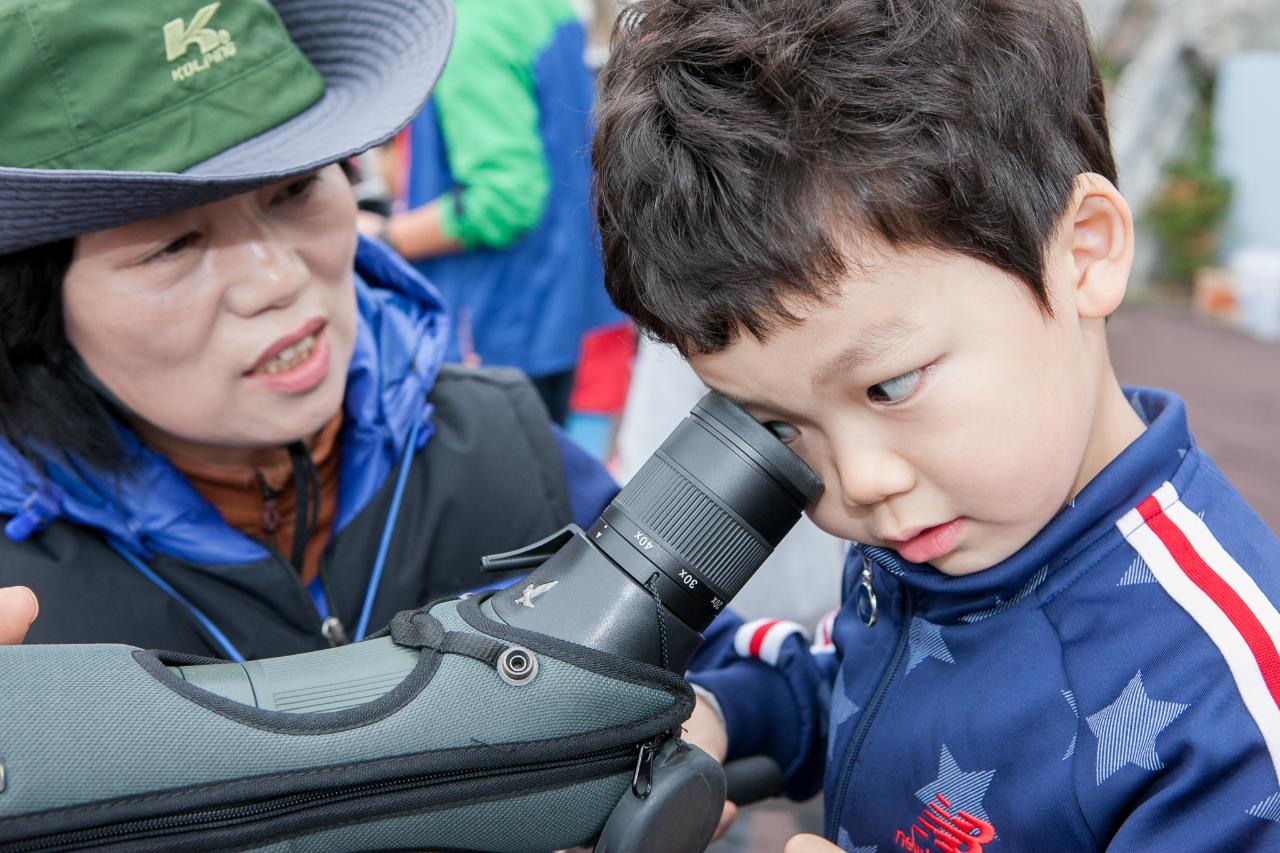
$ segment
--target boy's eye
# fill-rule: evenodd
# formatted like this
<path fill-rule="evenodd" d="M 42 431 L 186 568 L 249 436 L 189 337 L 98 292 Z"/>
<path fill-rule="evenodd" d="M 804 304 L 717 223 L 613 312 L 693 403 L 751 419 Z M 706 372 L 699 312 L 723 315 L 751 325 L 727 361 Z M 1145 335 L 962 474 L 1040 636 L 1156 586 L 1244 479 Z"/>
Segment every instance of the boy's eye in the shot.
<path fill-rule="evenodd" d="M 763 425 L 776 437 L 785 444 L 789 443 L 799 436 L 799 429 L 787 422 L 777 420 L 764 422 Z"/>
<path fill-rule="evenodd" d="M 872 386 L 867 391 L 868 398 L 875 402 L 890 404 L 898 403 L 910 396 L 918 386 L 923 376 L 923 369 L 916 369 L 909 372 Z"/>

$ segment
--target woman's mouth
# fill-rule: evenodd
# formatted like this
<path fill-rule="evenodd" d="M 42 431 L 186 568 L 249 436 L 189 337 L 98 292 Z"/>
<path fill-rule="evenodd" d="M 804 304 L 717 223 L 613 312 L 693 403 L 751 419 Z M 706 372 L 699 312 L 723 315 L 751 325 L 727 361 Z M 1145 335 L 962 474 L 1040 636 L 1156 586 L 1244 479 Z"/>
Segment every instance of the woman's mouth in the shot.
<path fill-rule="evenodd" d="M 246 375 L 248 379 L 271 390 L 291 394 L 304 393 L 312 390 L 323 382 L 328 374 L 330 352 L 323 319 L 317 319 L 308 323 L 295 332 L 280 339 L 265 351 L 256 364 Z"/>
<path fill-rule="evenodd" d="M 262 365 L 254 372 L 271 375 L 289 371 L 303 363 L 313 353 L 318 341 L 318 334 L 311 334 L 292 346 L 288 347 Z"/>

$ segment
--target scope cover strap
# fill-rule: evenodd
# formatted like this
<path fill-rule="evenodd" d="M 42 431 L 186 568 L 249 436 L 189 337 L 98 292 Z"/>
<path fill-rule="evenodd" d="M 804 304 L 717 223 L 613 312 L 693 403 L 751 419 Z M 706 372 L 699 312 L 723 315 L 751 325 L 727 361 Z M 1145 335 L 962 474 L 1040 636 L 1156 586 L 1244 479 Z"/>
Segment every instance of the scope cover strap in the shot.
<path fill-rule="evenodd" d="M 484 663 L 495 667 L 498 657 L 508 648 L 506 644 L 485 635 L 466 632 L 446 631 L 440 620 L 423 608 L 416 611 L 402 611 L 394 617 L 388 627 L 388 633 L 394 642 L 402 646 L 464 656 Z"/>

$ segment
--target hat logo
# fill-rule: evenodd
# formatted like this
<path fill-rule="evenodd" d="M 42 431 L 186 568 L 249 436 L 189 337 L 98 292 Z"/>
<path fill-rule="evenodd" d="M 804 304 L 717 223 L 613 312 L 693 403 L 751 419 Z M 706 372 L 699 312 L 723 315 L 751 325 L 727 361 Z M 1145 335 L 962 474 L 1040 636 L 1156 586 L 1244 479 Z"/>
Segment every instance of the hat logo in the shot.
<path fill-rule="evenodd" d="M 229 32 L 225 29 L 216 31 L 208 26 L 222 2 L 216 2 L 205 6 L 195 13 L 189 25 L 185 25 L 181 18 L 174 19 L 165 24 L 163 28 L 167 59 L 171 62 L 185 57 L 193 44 L 200 48 L 201 59 L 189 61 L 171 70 L 172 77 L 175 82 L 181 82 L 236 54 L 236 48 Z"/>

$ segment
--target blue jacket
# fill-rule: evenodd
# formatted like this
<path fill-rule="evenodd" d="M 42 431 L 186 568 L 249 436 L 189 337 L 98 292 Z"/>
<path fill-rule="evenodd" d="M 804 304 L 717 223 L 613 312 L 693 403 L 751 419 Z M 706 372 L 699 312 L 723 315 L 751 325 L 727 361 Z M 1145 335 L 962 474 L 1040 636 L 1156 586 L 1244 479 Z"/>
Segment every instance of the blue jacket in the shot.
<path fill-rule="evenodd" d="M 452 309 L 457 333 L 447 357 L 457 361 L 464 352 L 475 352 L 484 364 L 514 366 L 537 378 L 574 368 L 584 332 L 622 319 L 606 295 L 590 202 L 591 169 L 589 159 L 594 82 L 583 61 L 585 32 L 564 0 L 475 0 L 457 4 L 458 28 L 450 61 L 432 98 L 409 128 L 404 202 L 410 210 L 444 197 L 446 229 L 460 229 L 465 251 L 417 263 L 418 269 L 438 286 Z M 503 226 L 463 228 L 475 219 L 503 218 Z"/>
<path fill-rule="evenodd" d="M 141 460 L 124 475 L 107 477 L 75 463 L 49 460 L 38 469 L 0 440 L 0 571 L 0 585 L 27 583 L 42 597 L 42 612 L 30 635 L 30 641 L 121 641 L 232 656 L 211 632 L 225 631 L 248 657 L 285 653 L 324 643 L 315 627 L 334 607 L 351 630 L 365 593 L 377 537 L 388 530 L 394 544 L 373 631 L 396 610 L 425 603 L 414 599 L 433 586 L 419 576 L 453 567 L 424 564 L 430 538 L 423 513 L 436 506 L 444 529 L 459 512 L 448 507 L 425 464 L 429 457 L 437 469 L 484 444 L 487 424 L 458 425 L 468 412 L 450 413 L 447 434 L 441 439 L 435 400 L 448 333 L 447 315 L 438 292 L 408 265 L 376 242 L 361 239 L 356 258 L 358 329 L 344 401 L 337 513 L 331 536 L 334 570 L 320 573 L 339 590 L 326 590 L 316 585 L 300 596 L 296 572 L 269 548 L 231 527 L 166 458 L 141 446 L 123 425 L 120 434 Z M 603 468 L 548 423 L 544 422 L 513 421 L 509 429 L 525 433 L 563 475 L 568 511 L 562 520 L 515 504 L 493 506 L 491 551 L 510 550 L 571 519 L 588 526 L 617 488 Z M 194 612 L 196 634 L 188 637 L 162 625 L 178 604 L 211 617 L 208 625 Z M 87 616 L 72 618 L 69 612 L 102 595 L 127 599 L 134 612 L 114 615 L 100 604 Z M 541 498 L 539 490 L 515 483 L 499 485 L 528 505 Z M 481 391 L 489 411 L 508 412 L 507 391 Z M 268 641 L 274 621 L 297 624 L 295 634 Z M 459 481 L 452 486 L 459 498 L 477 487 Z M 412 466 L 401 465 L 413 440 Z M 403 503 L 390 497 L 397 488 L 405 494 Z M 483 490 L 477 500 L 499 500 Z M 393 477 L 402 468 L 412 476 Z M 396 524 L 401 515 L 414 523 Z"/>
<path fill-rule="evenodd" d="M 1181 400 L 1165 391 L 1128 391 L 1148 429 L 1020 551 L 986 571 L 958 579 L 902 560 L 892 551 L 853 545 L 846 565 L 841 609 L 820 628 L 812 646 L 790 626 L 765 622 L 719 626 L 736 660 L 695 679 L 716 695 L 726 718 L 731 757 L 769 752 L 785 767 L 789 792 L 799 797 L 824 789 L 827 837 L 849 851 L 1104 850 L 1244 851 L 1280 848 L 1280 543 L 1192 439 Z M 878 607 L 874 626 L 863 624 L 869 598 L 858 588 L 869 570 Z"/>

